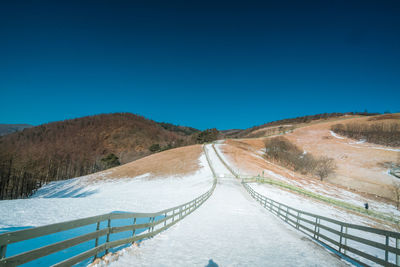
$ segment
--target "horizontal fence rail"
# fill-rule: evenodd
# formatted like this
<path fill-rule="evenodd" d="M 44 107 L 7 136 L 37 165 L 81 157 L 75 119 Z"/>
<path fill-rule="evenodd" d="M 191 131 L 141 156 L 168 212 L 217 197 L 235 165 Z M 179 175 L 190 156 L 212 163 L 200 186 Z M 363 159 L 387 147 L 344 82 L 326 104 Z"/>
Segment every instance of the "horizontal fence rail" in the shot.
<path fill-rule="evenodd" d="M 246 182 L 242 181 L 243 186 L 254 199 L 259 202 L 262 206 L 287 223 L 331 249 L 353 260 L 359 264 L 364 265 L 400 266 L 400 233 L 377 229 L 343 222 L 299 210 L 273 200 L 258 193 Z"/>
<path fill-rule="evenodd" d="M 63 250 L 89 241 L 93 241 L 93 248 L 87 250 L 55 264 L 52 266 L 70 266 L 78 263 L 93 257 L 96 259 L 99 254 L 103 253 L 107 254 L 110 249 L 133 243 L 150 238 L 165 230 L 180 221 L 199 207 L 210 197 L 216 186 L 216 179 L 215 174 L 212 186 L 208 191 L 189 202 L 178 206 L 153 213 L 111 213 L 85 218 L 22 230 L 0 234 L 0 266 L 14 266 L 21 265 Z M 89 232 L 84 234 L 43 246 L 14 255 L 7 257 L 7 247 L 12 244 L 38 238 L 89 225 L 96 225 L 95 231 Z M 127 237 L 111 241 L 110 235 L 123 232 L 127 232 L 131 234 Z M 121 226 L 115 225 L 114 222 L 121 219 L 130 220 L 131 223 Z M 100 238 L 105 238 L 105 243 L 99 244 Z M 142 229 L 139 234 L 135 233 L 137 229 Z M 139 220 L 147 222 L 143 223 L 137 223 Z M 207 159 L 209 161 L 208 155 L 204 148 Z M 107 226 L 100 229 L 103 223 Z"/>

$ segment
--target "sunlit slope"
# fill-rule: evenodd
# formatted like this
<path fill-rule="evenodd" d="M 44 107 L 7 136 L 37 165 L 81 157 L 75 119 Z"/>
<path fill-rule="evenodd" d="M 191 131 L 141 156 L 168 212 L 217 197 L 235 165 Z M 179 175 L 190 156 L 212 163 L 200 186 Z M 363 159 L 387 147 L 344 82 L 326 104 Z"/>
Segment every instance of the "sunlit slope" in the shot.
<path fill-rule="evenodd" d="M 199 158 L 202 152 L 202 145 L 192 145 L 168 150 L 148 156 L 138 160 L 125 164 L 121 166 L 104 171 L 101 175 L 92 177 L 99 178 L 104 178 L 108 179 L 133 177 L 148 173 L 151 177 L 170 176 L 174 175 L 178 176 L 187 174 L 198 170 L 199 166 L 198 158 Z"/>

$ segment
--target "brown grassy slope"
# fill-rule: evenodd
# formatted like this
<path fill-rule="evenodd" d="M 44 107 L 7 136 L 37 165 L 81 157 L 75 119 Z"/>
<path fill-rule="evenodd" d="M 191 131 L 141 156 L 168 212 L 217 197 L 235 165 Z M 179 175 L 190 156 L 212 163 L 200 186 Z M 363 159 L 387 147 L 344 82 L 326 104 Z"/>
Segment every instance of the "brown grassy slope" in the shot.
<path fill-rule="evenodd" d="M 317 178 L 312 177 L 291 171 L 278 165 L 267 161 L 261 156 L 265 138 L 254 139 L 226 140 L 221 148 L 221 149 L 231 166 L 243 175 L 257 176 L 258 175 L 262 176 L 264 171 L 264 176 L 285 182 L 305 189 L 311 191 L 310 189 L 315 189 L 317 193 L 321 190 L 330 197 L 336 197 L 345 201 L 348 201 L 348 191 L 355 199 L 368 202 L 372 205 L 389 204 L 394 205 L 395 203 L 389 199 L 377 196 L 373 194 L 369 194 L 357 191 L 347 187 L 325 181 L 321 181 Z M 380 228 L 384 227 L 390 230 L 396 229 L 395 226 L 389 223 L 378 220 L 376 221 L 371 221 L 371 226 Z M 274 172 L 273 176 L 269 171 Z M 345 194 L 342 199 L 343 192 Z"/>
<path fill-rule="evenodd" d="M 173 175 L 180 176 L 199 170 L 199 158 L 202 152 L 202 145 L 193 145 L 173 149 L 154 154 L 137 160 L 118 167 L 117 167 L 104 171 L 104 178 L 106 179 L 134 177 L 149 173 L 150 177 L 175 176 Z"/>
<path fill-rule="evenodd" d="M 331 176 L 326 180 L 332 183 L 355 189 L 359 191 L 378 195 L 384 197 L 393 198 L 393 193 L 391 189 L 394 178 L 387 174 L 387 170 L 381 163 L 396 161 L 399 152 L 384 150 L 384 147 L 379 146 L 366 143 L 362 144 L 355 144 L 355 141 L 347 138 L 343 139 L 338 139 L 331 136 L 329 128 L 336 122 L 327 122 L 296 129 L 293 133 L 285 135 L 288 139 L 301 148 L 317 156 L 326 156 L 334 158 L 338 168 L 335 175 Z M 347 122 L 357 122 L 366 121 L 372 118 L 361 117 L 363 118 L 352 118 L 345 121 Z M 377 147 L 383 148 L 378 150 Z"/>
<path fill-rule="evenodd" d="M 46 124 L 28 129 L 12 134 L 0 137 L 0 199 L 23 197 L 29 195 L 32 190 L 49 181 L 65 179 L 89 174 L 104 169 L 101 163 L 101 159 L 112 152 L 120 158 L 122 164 L 151 154 L 148 149 L 153 144 L 157 143 L 163 146 L 177 147 L 194 143 L 195 139 L 183 132 L 178 130 L 170 125 L 166 125 L 169 130 L 165 129 L 159 124 L 143 117 L 128 113 L 117 113 L 92 116 Z M 183 128 L 189 133 L 196 130 L 189 128 Z"/>
<path fill-rule="evenodd" d="M 396 151 L 385 150 L 387 147 L 366 143 L 356 144 L 356 141 L 348 138 L 342 139 L 337 139 L 330 134 L 330 129 L 331 125 L 337 123 L 337 119 L 313 124 L 295 129 L 293 133 L 286 134 L 285 137 L 302 149 L 316 156 L 326 156 L 334 159 L 338 167 L 335 174 L 328 177 L 326 181 L 336 185 L 350 188 L 358 191 L 376 195 L 386 198 L 394 199 L 392 185 L 396 178 L 387 174 L 388 168 L 382 163 L 389 162 L 394 162 L 398 159 L 400 152 Z M 231 145 L 224 148 L 226 153 L 230 157 L 234 164 L 244 170 L 246 173 L 255 175 L 261 174 L 263 169 L 269 169 L 287 177 L 293 177 L 293 179 L 311 179 L 316 180 L 316 177 L 306 176 L 286 170 L 280 166 L 272 165 L 259 156 L 262 152 L 257 154 L 264 146 L 263 138 L 256 138 L 253 139 L 228 140 L 225 144 Z M 384 121 L 380 116 L 373 117 L 345 118 L 343 122 L 365 122 L 377 120 Z"/>

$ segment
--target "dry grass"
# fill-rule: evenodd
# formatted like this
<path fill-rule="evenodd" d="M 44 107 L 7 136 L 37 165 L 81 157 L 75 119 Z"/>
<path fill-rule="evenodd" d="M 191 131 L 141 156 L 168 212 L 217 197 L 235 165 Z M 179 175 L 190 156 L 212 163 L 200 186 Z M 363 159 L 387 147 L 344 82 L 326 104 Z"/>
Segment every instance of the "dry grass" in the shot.
<path fill-rule="evenodd" d="M 138 160 L 103 172 L 106 174 L 104 178 L 118 178 L 135 177 L 143 174 L 150 173 L 151 177 L 176 176 L 180 176 L 199 170 L 199 158 L 202 153 L 202 145 L 193 145 L 169 150 L 154 154 Z M 97 179 L 102 176 L 96 176 Z"/>
<path fill-rule="evenodd" d="M 388 169 L 378 164 L 382 162 L 394 162 L 399 152 L 380 149 L 376 149 L 377 145 L 372 145 L 367 143 L 361 144 L 355 144 L 354 140 L 348 139 L 339 139 L 332 137 L 329 131 L 334 122 L 328 122 L 297 129 L 291 134 L 285 135 L 289 140 L 305 150 L 318 156 L 327 156 L 335 159 L 337 166 L 336 175 L 327 179 L 329 182 L 347 187 L 352 188 L 358 191 L 373 194 L 387 198 L 395 199 L 391 190 L 393 177 L 387 174 Z M 364 123 L 372 118 L 354 118 L 344 121 L 344 123 Z"/>

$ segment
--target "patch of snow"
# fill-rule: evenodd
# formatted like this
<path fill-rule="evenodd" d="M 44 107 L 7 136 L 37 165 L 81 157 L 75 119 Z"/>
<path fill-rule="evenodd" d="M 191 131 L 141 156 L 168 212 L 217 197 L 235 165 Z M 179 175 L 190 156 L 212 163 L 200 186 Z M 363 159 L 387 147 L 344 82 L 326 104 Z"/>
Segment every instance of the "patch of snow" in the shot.
<path fill-rule="evenodd" d="M 345 138 L 338 135 L 332 131 L 330 131 L 330 134 L 334 137 L 338 139 L 345 139 Z"/>

